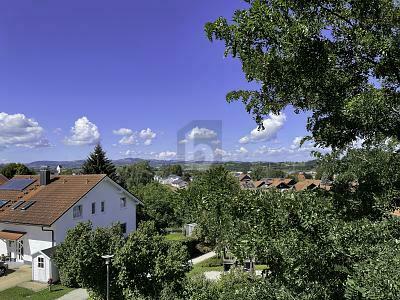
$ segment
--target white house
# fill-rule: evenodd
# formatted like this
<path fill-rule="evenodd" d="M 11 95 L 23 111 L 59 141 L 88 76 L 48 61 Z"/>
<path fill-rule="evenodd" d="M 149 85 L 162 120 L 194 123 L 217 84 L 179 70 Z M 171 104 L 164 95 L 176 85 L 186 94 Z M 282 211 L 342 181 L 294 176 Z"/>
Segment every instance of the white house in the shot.
<path fill-rule="evenodd" d="M 94 227 L 105 227 L 119 222 L 125 234 L 136 230 L 136 205 L 142 202 L 105 175 L 63 175 L 51 177 L 48 169 L 42 169 L 39 176 L 20 175 L 0 185 L 0 256 L 6 256 L 9 260 L 29 264 L 35 259 L 33 268 L 33 280 L 46 281 L 50 278 L 44 278 L 52 274 L 51 263 L 42 263 L 49 250 L 64 240 L 68 229 L 75 227 L 79 222 L 90 221 Z M 46 268 L 45 276 L 37 270 Z M 48 261 L 52 258 L 47 256 Z"/>
<path fill-rule="evenodd" d="M 154 179 L 158 182 L 165 185 L 169 185 L 174 187 L 180 189 L 186 188 L 188 185 L 189 184 L 180 177 L 180 176 L 172 174 L 165 178 L 161 178 L 160 176 L 155 176 Z"/>

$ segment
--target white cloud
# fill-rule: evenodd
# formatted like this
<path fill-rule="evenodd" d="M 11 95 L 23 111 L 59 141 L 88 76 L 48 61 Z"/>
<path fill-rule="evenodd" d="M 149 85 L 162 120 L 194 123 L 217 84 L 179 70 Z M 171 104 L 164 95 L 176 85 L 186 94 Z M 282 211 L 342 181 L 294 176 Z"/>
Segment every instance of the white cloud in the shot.
<path fill-rule="evenodd" d="M 278 114 L 278 115 L 270 113 L 269 118 L 263 121 L 263 129 L 256 128 L 251 131 L 250 134 L 243 137 L 239 140 L 239 143 L 243 144 L 260 142 L 263 141 L 267 141 L 271 140 L 275 138 L 277 133 L 283 126 L 286 120 L 286 117 L 284 113 Z"/>
<path fill-rule="evenodd" d="M 23 114 L 14 114 L 12 115 L 2 112 L 0 114 L 0 148 L 6 148 L 10 146 L 23 147 L 33 148 L 46 147 L 50 146 L 50 145 L 47 139 L 43 137 L 43 128 L 34 119 L 28 118 Z"/>
<path fill-rule="evenodd" d="M 140 152 L 133 150 L 127 150 L 124 152 L 122 152 L 120 153 L 127 157 L 134 156 L 136 156 L 140 154 Z"/>
<path fill-rule="evenodd" d="M 153 132 L 150 128 L 145 129 L 141 130 L 139 134 L 140 138 L 145 140 L 143 144 L 147 146 L 152 144 L 153 139 L 155 139 L 157 135 L 155 134 L 157 133 Z"/>
<path fill-rule="evenodd" d="M 295 137 L 290 148 L 295 149 L 301 148 L 299 147 L 302 145 L 300 145 L 303 138 L 302 136 L 297 136 L 299 137 Z"/>
<path fill-rule="evenodd" d="M 119 140 L 119 144 L 124 145 L 128 145 L 137 144 L 137 141 L 135 136 L 134 134 L 132 135 L 128 135 L 123 137 Z"/>
<path fill-rule="evenodd" d="M 113 133 L 116 135 L 132 135 L 133 133 L 134 132 L 130 129 L 126 128 L 121 128 L 117 130 L 113 130 Z"/>
<path fill-rule="evenodd" d="M 60 128 L 55 128 L 53 131 L 54 134 L 59 135 L 62 133 L 62 129 Z"/>
<path fill-rule="evenodd" d="M 100 134 L 97 126 L 93 123 L 89 121 L 87 117 L 83 116 L 75 121 L 74 125 L 71 129 L 71 136 L 65 138 L 64 143 L 68 145 L 74 145 L 78 146 L 83 145 L 94 145 L 100 141 Z"/>
<path fill-rule="evenodd" d="M 139 134 L 140 138 L 147 140 L 151 140 L 155 138 L 156 137 L 156 133 L 155 133 L 149 128 L 141 130 Z"/>
<path fill-rule="evenodd" d="M 242 147 L 241 146 L 239 150 L 236 150 L 239 152 L 237 153 L 246 154 L 249 152 L 246 148 Z"/>
<path fill-rule="evenodd" d="M 181 140 L 177 143 L 182 144 L 186 144 L 188 142 L 187 139 L 182 139 L 184 140 Z"/>
<path fill-rule="evenodd" d="M 188 135 L 188 139 L 192 140 L 199 139 L 212 139 L 217 137 L 217 133 L 211 129 L 205 128 L 194 127 Z"/>
<path fill-rule="evenodd" d="M 121 128 L 117 130 L 113 130 L 114 135 L 119 135 L 123 136 L 119 141 L 120 146 L 121 145 L 128 145 L 139 144 L 138 138 L 142 139 L 143 140 L 143 144 L 147 146 L 152 144 L 153 139 L 156 137 L 156 133 L 151 130 L 150 128 L 144 129 L 139 132 L 135 132 L 131 129 L 127 128 Z"/>
<path fill-rule="evenodd" d="M 222 149 L 218 148 L 217 147 L 214 151 L 214 154 L 217 156 L 228 156 L 231 154 L 226 151 Z"/>
<path fill-rule="evenodd" d="M 288 150 L 284 147 L 276 148 L 271 148 L 264 145 L 260 147 L 253 153 L 257 156 L 258 155 L 262 155 L 269 154 L 267 155 L 273 154 L 282 153 Z"/>
<path fill-rule="evenodd" d="M 221 141 L 217 139 L 218 140 L 215 140 L 211 141 L 211 144 L 217 145 L 221 144 Z"/>
<path fill-rule="evenodd" d="M 176 152 L 170 151 L 163 151 L 165 152 L 161 152 L 157 154 L 156 153 L 156 158 L 163 160 L 170 160 L 176 158 L 177 154 Z"/>
<path fill-rule="evenodd" d="M 121 128 L 117 130 L 113 130 L 113 133 L 116 135 L 124 136 L 119 140 L 119 144 L 122 145 L 129 145 L 136 144 L 137 142 L 136 135 L 137 134 L 130 129 L 126 128 Z"/>

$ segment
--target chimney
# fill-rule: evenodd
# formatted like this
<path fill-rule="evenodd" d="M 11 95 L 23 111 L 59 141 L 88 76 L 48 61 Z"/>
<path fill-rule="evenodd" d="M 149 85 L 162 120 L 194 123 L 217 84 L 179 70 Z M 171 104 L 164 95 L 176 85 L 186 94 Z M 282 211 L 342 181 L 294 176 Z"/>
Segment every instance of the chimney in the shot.
<path fill-rule="evenodd" d="M 46 166 L 42 166 L 40 170 L 40 185 L 48 185 L 50 182 L 50 171 L 48 167 Z"/>

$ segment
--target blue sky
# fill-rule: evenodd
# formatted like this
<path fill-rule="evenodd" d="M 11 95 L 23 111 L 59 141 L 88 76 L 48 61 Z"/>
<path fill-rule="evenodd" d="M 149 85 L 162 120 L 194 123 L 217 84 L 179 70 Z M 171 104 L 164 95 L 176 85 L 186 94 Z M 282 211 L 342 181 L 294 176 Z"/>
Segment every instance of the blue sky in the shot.
<path fill-rule="evenodd" d="M 186 144 L 185 159 L 191 159 L 204 148 L 207 156 L 220 155 L 223 159 L 269 161 L 309 160 L 310 145 L 298 149 L 298 138 L 305 135 L 306 115 L 294 115 L 291 109 L 285 110 L 282 115 L 266 117 L 266 130 L 260 133 L 253 131 L 256 125 L 241 103 L 228 104 L 224 98 L 229 90 L 250 87 L 244 78 L 239 61 L 223 57 L 223 44 L 218 42 L 210 43 L 204 33 L 204 24 L 221 16 L 230 17 L 235 9 L 244 5 L 244 1 L 237 0 L 167 1 L 98 1 L 87 0 L 49 1 L 23 1 L 5 0 L 0 2 L 0 162 L 47 160 L 72 160 L 85 158 L 92 149 L 95 142 L 100 141 L 111 158 L 135 157 L 169 159 L 177 158 L 179 145 Z M 187 138 L 179 140 L 177 134 L 190 123 L 194 128 L 187 128 Z M 207 127 L 207 120 L 217 120 L 222 124 L 220 129 Z M 196 139 L 204 142 L 205 146 L 196 146 L 192 143 Z M 192 120 L 205 120 L 198 126 Z"/>

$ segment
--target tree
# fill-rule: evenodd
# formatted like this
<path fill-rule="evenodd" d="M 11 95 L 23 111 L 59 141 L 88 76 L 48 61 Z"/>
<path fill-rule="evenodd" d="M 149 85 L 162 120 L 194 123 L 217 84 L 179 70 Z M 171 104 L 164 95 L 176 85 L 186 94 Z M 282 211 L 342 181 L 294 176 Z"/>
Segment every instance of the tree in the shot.
<path fill-rule="evenodd" d="M 128 189 L 132 190 L 134 192 L 135 188 L 148 184 L 153 182 L 155 173 L 153 168 L 150 165 L 148 161 L 143 161 L 132 165 L 126 166 L 119 168 L 119 172 L 122 182 L 126 185 Z"/>
<path fill-rule="evenodd" d="M 94 150 L 83 164 L 82 169 L 82 174 L 105 174 L 113 180 L 118 182 L 118 177 L 116 173 L 116 169 L 114 165 L 111 160 L 107 158 L 105 151 L 102 148 L 100 144 L 97 144 L 94 149 Z"/>
<path fill-rule="evenodd" d="M 388 143 L 387 141 L 381 145 L 368 148 L 354 149 L 349 149 L 344 156 L 342 152 L 335 152 L 326 156 L 321 160 L 320 167 L 325 174 L 336 174 L 333 189 L 333 199 L 336 209 L 341 213 L 348 218 L 355 219 L 367 217 L 375 220 L 379 220 L 396 207 L 400 205 L 396 199 L 400 199 L 400 155 L 396 151 L 397 147 L 397 143 Z"/>
<path fill-rule="evenodd" d="M 271 167 L 266 167 L 260 164 L 256 164 L 252 169 L 251 172 L 251 176 L 253 180 L 259 180 L 265 178 L 283 178 L 287 175 L 284 171 L 270 168 Z"/>
<path fill-rule="evenodd" d="M 173 165 L 168 165 L 162 166 L 160 172 L 161 170 L 161 175 L 162 177 L 166 177 L 172 174 L 173 175 L 182 176 L 183 174 L 183 169 L 181 165 L 179 164 L 171 164 Z"/>
<path fill-rule="evenodd" d="M 179 290 L 186 273 L 190 268 L 188 264 L 188 254 L 185 247 L 178 243 L 170 243 L 161 235 L 157 231 L 153 222 L 147 222 L 141 223 L 137 231 L 131 233 L 126 240 L 122 234 L 121 226 L 117 224 L 108 228 L 99 228 L 93 229 L 91 223 L 78 223 L 75 228 L 69 230 L 65 239 L 56 249 L 55 260 L 60 273 L 61 283 L 66 286 L 87 288 L 92 299 L 104 299 L 106 294 L 106 266 L 101 256 L 107 254 L 115 254 L 110 269 L 110 293 L 111 299 L 140 299 L 140 297 L 151 297 L 157 299 L 162 290 L 166 286 L 172 286 Z"/>
<path fill-rule="evenodd" d="M 350 299 L 372 299 L 367 295 L 383 295 L 374 299 L 387 299 L 382 296 L 391 294 L 394 300 L 400 288 L 400 286 L 388 278 L 395 278 L 397 262 L 390 259 L 397 259 L 397 255 L 385 260 L 385 254 L 394 253 L 400 251 L 400 244 L 396 241 L 400 236 L 399 226 L 400 218 L 394 217 L 384 217 L 378 221 L 365 218 L 354 218 L 344 217 L 341 211 L 336 209 L 335 200 L 330 194 L 323 191 L 311 191 L 287 193 L 243 190 L 231 202 L 228 213 L 232 216 L 231 223 L 224 236 L 231 252 L 240 260 L 252 257 L 268 266 L 268 275 L 266 279 L 273 287 L 276 298 L 291 299 L 344 299 L 345 295 L 354 295 L 358 291 L 362 291 L 364 296 L 359 298 L 355 297 Z"/>
<path fill-rule="evenodd" d="M 182 210 L 186 210 L 185 221 L 190 222 L 196 222 L 198 225 L 197 231 L 201 239 L 216 246 L 221 249 L 224 245 L 224 232 L 230 225 L 230 216 L 227 212 L 227 208 L 231 205 L 232 198 L 239 192 L 240 188 L 237 180 L 222 166 L 217 166 L 209 169 L 205 173 L 194 180 L 187 191 L 181 191 L 181 202 Z"/>
<path fill-rule="evenodd" d="M 167 286 L 174 287 L 177 291 L 182 289 L 180 285 L 183 281 L 186 273 L 190 268 L 188 264 L 188 255 L 186 250 L 180 243 L 171 243 L 165 240 L 164 236 L 158 234 L 154 222 L 145 222 L 140 224 L 139 228 L 135 233 L 130 234 L 124 246 L 120 248 L 113 260 L 113 267 L 119 270 L 118 283 L 123 292 L 126 299 L 136 299 L 137 295 L 141 295 L 153 299 L 159 299 L 160 292 Z"/>
<path fill-rule="evenodd" d="M 106 269 L 104 261 L 101 257 L 103 255 L 116 253 L 124 244 L 124 238 L 119 224 L 109 228 L 99 228 L 93 229 L 91 223 L 80 223 L 74 228 L 68 231 L 67 235 L 64 241 L 56 247 L 55 261 L 59 270 L 61 283 L 66 286 L 87 288 L 90 294 L 98 299 L 103 299 L 106 292 Z M 111 268 L 110 280 L 111 284 L 111 298 L 116 299 L 121 299 L 121 292 L 117 285 L 117 280 L 118 270 Z"/>
<path fill-rule="evenodd" d="M 168 187 L 156 182 L 152 182 L 146 185 L 137 187 L 135 190 L 135 195 L 141 199 L 144 205 L 137 208 L 141 210 L 141 215 L 138 217 L 139 221 L 144 220 L 151 220 L 155 222 L 157 229 L 164 229 L 169 226 L 175 226 L 180 223 L 175 213 L 176 206 L 175 202 L 177 197 L 173 191 Z"/>
<path fill-rule="evenodd" d="M 307 126 L 315 142 L 321 146 L 344 147 L 359 138 L 369 141 L 382 137 L 400 138 L 400 34 L 398 29 L 400 25 L 400 7 L 397 2 L 392 0 L 356 1 L 340 0 L 306 1 L 288 0 L 245 0 L 248 4 L 246 8 L 236 11 L 231 22 L 222 17 L 211 23 L 206 24 L 205 29 L 210 40 L 221 40 L 225 42 L 225 55 L 240 58 L 247 81 L 259 83 L 259 90 L 239 90 L 228 93 L 227 101 L 241 100 L 245 103 L 247 111 L 252 113 L 261 127 L 265 116 L 271 113 L 278 113 L 288 105 L 293 106 L 296 111 L 311 111 Z"/>
<path fill-rule="evenodd" d="M 16 175 L 32 175 L 36 173 L 23 164 L 19 163 L 10 163 L 4 166 L 0 169 L 0 173 L 10 179 Z"/>

